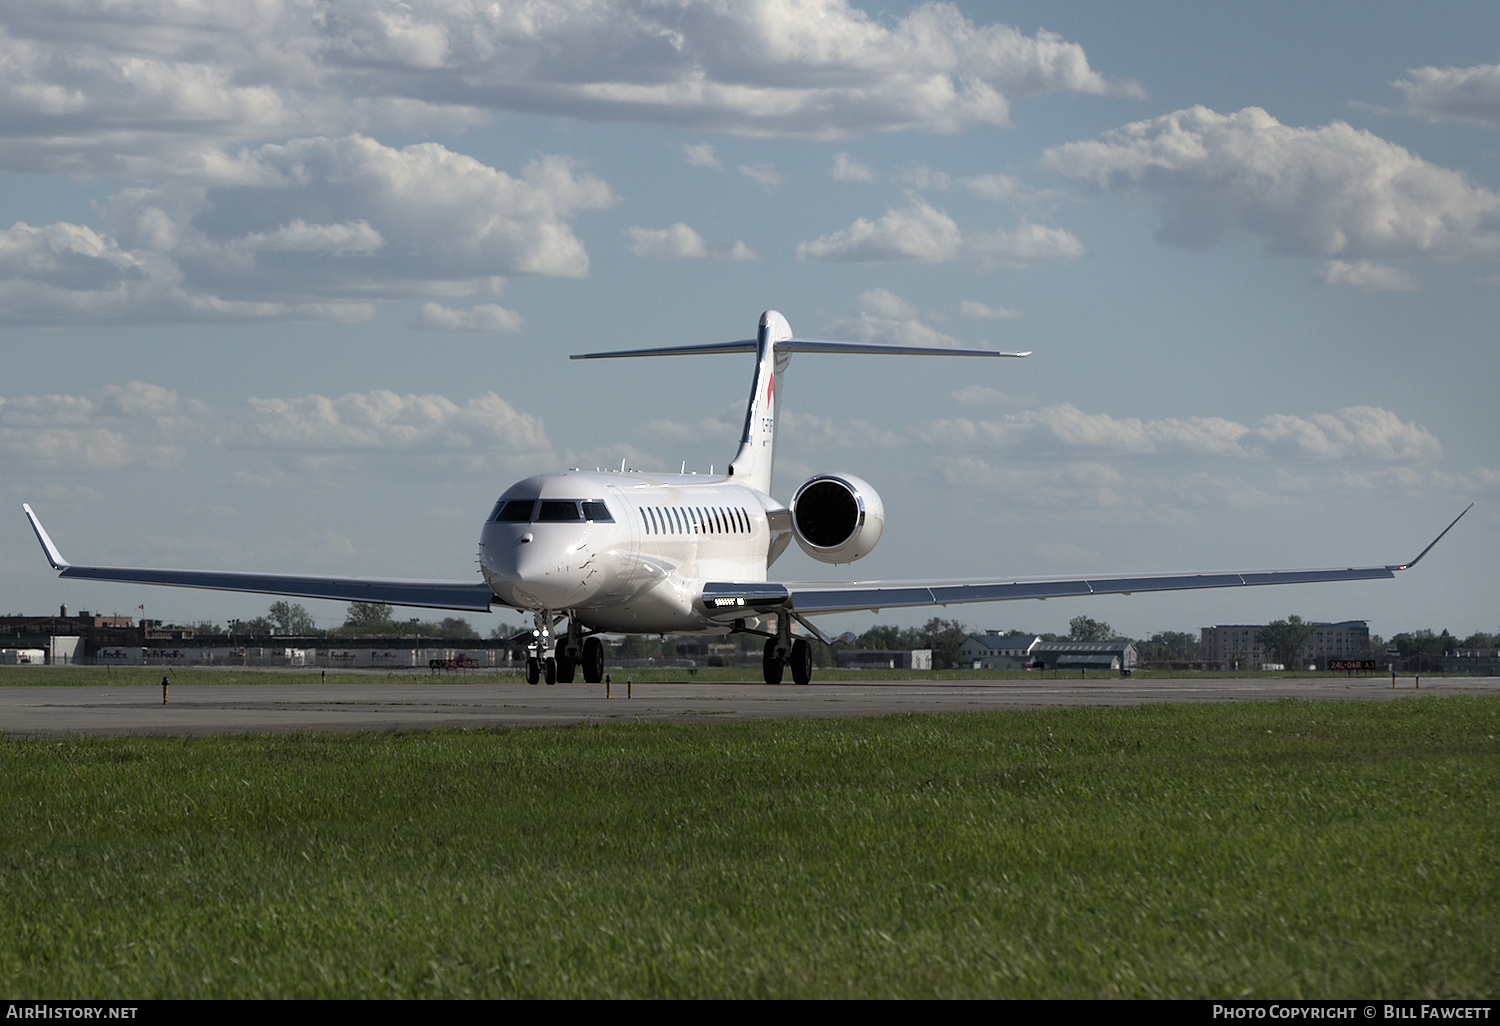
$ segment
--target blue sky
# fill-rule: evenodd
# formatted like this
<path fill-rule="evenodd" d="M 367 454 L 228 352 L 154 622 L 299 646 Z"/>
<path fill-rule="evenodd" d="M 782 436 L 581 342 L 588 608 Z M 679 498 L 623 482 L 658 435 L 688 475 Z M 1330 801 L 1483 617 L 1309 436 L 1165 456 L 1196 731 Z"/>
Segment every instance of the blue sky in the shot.
<path fill-rule="evenodd" d="M 746 337 L 764 308 L 780 309 L 800 335 L 1034 350 L 1026 361 L 797 357 L 787 377 L 775 490 L 783 500 L 812 472 L 847 469 L 878 487 L 889 514 L 883 544 L 848 577 L 971 576 L 1364 564 L 1407 560 L 1470 501 L 1479 505 L 1419 568 L 1391 582 L 938 609 L 973 626 L 1060 631 L 1081 612 L 1135 635 L 1281 617 L 1370 620 L 1373 631 L 1500 629 L 1500 425 L 1493 372 L 1500 264 L 1500 9 L 1482 4 L 1034 4 L 293 2 L 154 2 L 6 4 L 0 12 L 0 486 L 14 509 L 0 554 L 0 604 L 8 613 L 85 608 L 183 620 L 255 616 L 270 599 L 55 580 L 18 509 L 31 501 L 68 557 L 81 562 L 450 577 L 471 572 L 480 519 L 511 480 L 560 466 L 719 469 L 734 451 L 750 366 L 737 357 L 570 364 L 572 351 Z M 772 576 L 830 576 L 794 550 Z M 322 626 L 342 622 L 341 605 L 309 603 Z"/>

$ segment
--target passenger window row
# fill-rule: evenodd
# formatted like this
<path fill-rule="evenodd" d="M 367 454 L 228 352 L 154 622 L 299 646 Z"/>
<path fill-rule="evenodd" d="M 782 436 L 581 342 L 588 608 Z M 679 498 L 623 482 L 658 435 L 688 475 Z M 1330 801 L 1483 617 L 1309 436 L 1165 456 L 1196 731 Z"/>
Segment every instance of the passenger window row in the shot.
<path fill-rule="evenodd" d="M 642 508 L 642 517 L 647 534 L 753 534 L 753 527 L 746 511 L 736 507 L 687 507 L 667 506 Z"/>

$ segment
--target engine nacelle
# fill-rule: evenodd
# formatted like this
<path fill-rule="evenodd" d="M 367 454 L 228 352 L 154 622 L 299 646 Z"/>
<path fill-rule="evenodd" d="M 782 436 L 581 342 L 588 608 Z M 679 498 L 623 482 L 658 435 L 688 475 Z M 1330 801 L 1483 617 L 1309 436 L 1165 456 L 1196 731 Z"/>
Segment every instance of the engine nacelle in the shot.
<path fill-rule="evenodd" d="M 848 563 L 863 557 L 873 550 L 883 531 L 884 515 L 883 504 L 874 489 L 860 478 L 845 474 L 820 474 L 811 478 L 799 487 L 790 504 L 793 532 L 802 550 L 814 558 L 827 563 Z"/>

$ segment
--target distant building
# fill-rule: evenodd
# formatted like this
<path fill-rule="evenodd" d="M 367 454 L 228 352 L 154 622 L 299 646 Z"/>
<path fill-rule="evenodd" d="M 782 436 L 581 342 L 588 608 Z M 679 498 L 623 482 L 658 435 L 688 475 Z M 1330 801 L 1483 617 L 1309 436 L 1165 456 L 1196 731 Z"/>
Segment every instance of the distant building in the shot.
<path fill-rule="evenodd" d="M 1013 670 L 1031 668 L 1034 648 L 1042 643 L 1040 637 L 1032 634 L 1014 634 L 1010 635 L 987 634 L 983 635 L 971 635 L 960 647 L 962 665 L 966 668 L 992 670 Z"/>
<path fill-rule="evenodd" d="M 1263 661 L 1263 652 L 1255 638 L 1262 625 L 1218 625 L 1201 628 L 1199 657 L 1206 662 L 1216 662 L 1229 669 L 1248 669 L 1260 666 Z"/>
<path fill-rule="evenodd" d="M 1201 628 L 1200 659 L 1210 662 L 1218 662 L 1230 669 L 1259 669 L 1270 661 L 1270 655 L 1262 649 L 1256 638 L 1263 625 L 1220 625 Z M 1366 621 L 1352 620 L 1333 623 L 1319 622 L 1313 624 L 1314 633 L 1299 662 L 1313 661 L 1325 668 L 1329 659 L 1357 659 L 1362 657 L 1369 645 L 1369 629 Z"/>
<path fill-rule="evenodd" d="M 1040 642 L 1033 651 L 1034 666 L 1038 669 L 1074 670 L 1108 670 L 1126 672 L 1134 669 L 1138 656 L 1133 642 L 1123 640 L 1103 642 Z"/>
<path fill-rule="evenodd" d="M 1320 668 L 1326 668 L 1328 659 L 1360 659 L 1369 647 L 1370 634 L 1367 622 L 1350 620 L 1337 623 L 1317 623 L 1309 657 L 1317 662 Z"/>
<path fill-rule="evenodd" d="M 82 611 L 70 616 L 64 606 L 55 616 L 0 616 L 0 649 L 35 652 L 40 649 L 43 658 L 28 657 L 26 662 L 43 662 L 49 665 L 61 665 L 92 660 L 98 653 L 127 649 L 139 650 L 142 644 L 142 632 L 130 617 L 104 616 Z"/>
<path fill-rule="evenodd" d="M 835 666 L 844 669 L 895 669 L 932 670 L 932 649 L 904 650 L 879 650 L 834 648 Z"/>
<path fill-rule="evenodd" d="M 1033 634 L 1007 635 L 987 634 L 970 636 L 960 648 L 963 666 L 978 669 L 1009 670 L 1034 669 L 1092 669 L 1121 671 L 1133 669 L 1137 661 L 1137 653 L 1132 641 L 1086 642 L 1061 641 L 1048 642 Z"/>
<path fill-rule="evenodd" d="M 0 616 L 0 665 L 67 665 L 183 665 L 467 669 L 511 666 L 514 656 L 509 641 L 421 637 L 373 638 L 330 638 L 314 636 L 195 635 L 191 628 L 168 626 L 159 621 L 95 615 L 85 611 L 69 616 L 65 607 L 55 617 Z"/>
<path fill-rule="evenodd" d="M 1443 656 L 1443 673 L 1466 676 L 1500 676 L 1500 648 L 1460 648 Z"/>

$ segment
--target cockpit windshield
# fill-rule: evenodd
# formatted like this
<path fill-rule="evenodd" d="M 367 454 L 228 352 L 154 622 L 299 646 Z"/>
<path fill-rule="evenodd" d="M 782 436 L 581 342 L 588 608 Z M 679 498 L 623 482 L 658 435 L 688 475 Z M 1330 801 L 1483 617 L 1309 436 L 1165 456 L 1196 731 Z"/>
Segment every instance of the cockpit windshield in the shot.
<path fill-rule="evenodd" d="M 499 522 L 529 522 L 535 503 L 534 499 L 504 501 L 498 505 L 496 512 L 492 519 Z"/>
<path fill-rule="evenodd" d="M 571 500 L 541 500 L 539 510 L 535 518 L 537 522 L 575 522 L 582 520 L 578 502 Z"/>
<path fill-rule="evenodd" d="M 604 500 L 511 499 L 498 502 L 491 519 L 497 522 L 520 523 L 540 523 L 615 522 Z"/>

